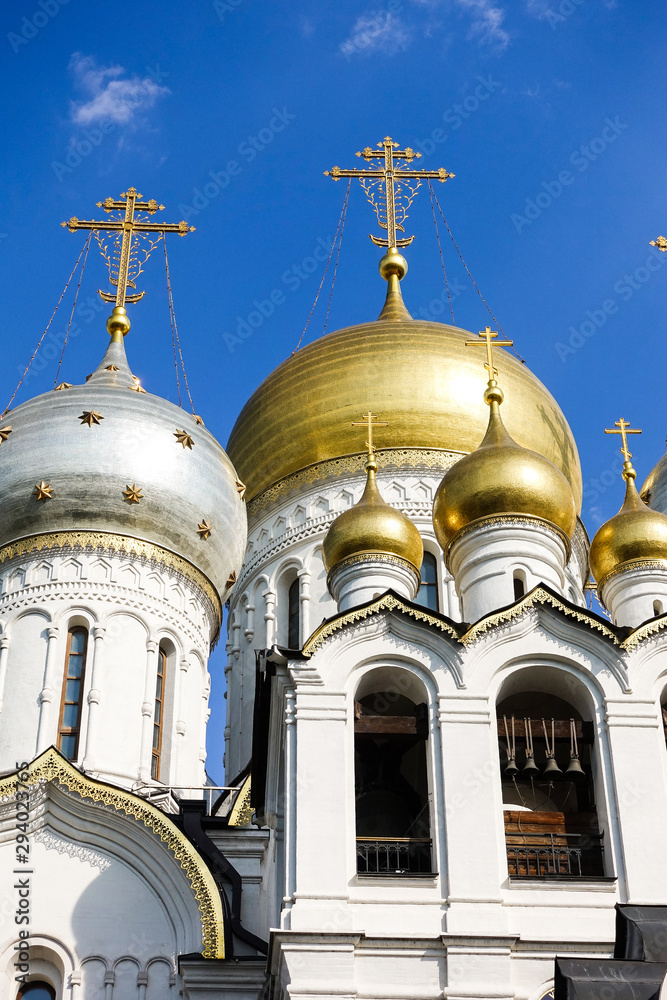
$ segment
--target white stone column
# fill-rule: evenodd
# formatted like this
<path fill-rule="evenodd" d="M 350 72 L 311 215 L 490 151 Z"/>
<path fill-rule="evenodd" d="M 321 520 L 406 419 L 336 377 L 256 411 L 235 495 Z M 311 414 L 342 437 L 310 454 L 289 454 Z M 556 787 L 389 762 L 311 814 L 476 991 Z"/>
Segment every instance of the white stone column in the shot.
<path fill-rule="evenodd" d="M 96 770 L 96 754 L 99 749 L 97 745 L 98 738 L 99 716 L 100 686 L 103 675 L 103 642 L 107 628 L 98 625 L 93 628 L 92 633 L 94 640 L 91 674 L 91 685 L 88 695 L 88 713 L 84 761 L 83 766 L 84 770 L 91 771 Z"/>
<path fill-rule="evenodd" d="M 174 763 L 172 769 L 172 783 L 178 784 L 184 781 L 182 770 L 184 755 L 184 739 L 187 728 L 185 715 L 187 698 L 186 685 L 186 677 L 190 663 L 186 657 L 181 657 L 179 664 L 178 682 L 176 688 L 176 701 L 177 707 L 176 720 L 174 728 Z"/>
<path fill-rule="evenodd" d="M 251 602 L 245 605 L 246 619 L 246 626 L 243 632 L 248 643 L 252 643 L 254 636 L 254 618 L 255 606 Z"/>
<path fill-rule="evenodd" d="M 622 851 L 622 857 L 617 857 L 625 870 L 628 904 L 663 904 L 667 896 L 667 867 L 652 862 L 662 856 L 664 848 L 664 832 L 667 827 L 667 793 L 665 785 L 664 736 L 654 701 L 628 699 L 606 702 L 606 719 L 618 821 L 616 851 Z M 613 871 L 612 845 L 607 832 L 604 843 L 608 873 L 623 877 L 623 871 Z M 612 831 L 614 827 L 614 804 L 609 802 Z"/>
<path fill-rule="evenodd" d="M 507 879 L 507 869 L 500 770 L 496 736 L 493 730 L 492 710 L 487 698 L 462 695 L 439 698 L 439 720 L 441 736 L 444 783 L 449 911 L 447 917 L 447 933 L 480 936 L 506 934 L 507 910 L 503 911 L 500 887 Z"/>
<path fill-rule="evenodd" d="M 667 568 L 636 566 L 619 572 L 607 579 L 600 589 L 600 597 L 617 625 L 635 627 L 656 616 L 667 612 Z M 660 608 L 653 607 L 657 601 Z"/>
<path fill-rule="evenodd" d="M 456 590 L 460 594 L 464 621 L 473 623 L 491 612 L 514 603 L 514 571 L 521 571 L 525 578 L 525 590 L 529 593 L 537 584 L 544 583 L 557 593 L 563 595 L 566 587 L 565 570 L 568 555 L 565 538 L 554 526 L 537 518 L 516 518 L 509 516 L 484 520 L 459 534 L 452 543 L 447 556 L 448 566 L 456 582 Z"/>
<path fill-rule="evenodd" d="M 266 640 L 266 648 L 270 649 L 276 643 L 276 616 L 275 612 L 276 594 L 272 589 L 268 588 L 262 595 L 265 601 L 266 610 L 264 615 Z"/>
<path fill-rule="evenodd" d="M 138 989 L 139 991 L 138 996 L 138 1000 L 145 1000 L 148 982 L 148 974 L 145 970 L 138 973 L 137 980 Z"/>
<path fill-rule="evenodd" d="M 149 639 L 146 643 L 147 654 L 146 660 L 144 698 L 141 709 L 142 719 L 139 771 L 138 776 L 141 781 L 148 782 L 151 778 L 151 759 L 153 720 L 155 708 L 155 697 L 157 677 L 157 660 L 159 645 L 157 641 Z"/>
<path fill-rule="evenodd" d="M 47 631 L 48 639 L 44 685 L 40 694 L 40 711 L 37 741 L 37 755 L 41 753 L 50 745 L 56 742 L 56 730 L 53 724 L 53 702 L 62 686 L 65 667 L 64 661 L 60 663 L 57 657 L 59 629 L 57 626 L 50 626 Z M 60 676 L 60 685 L 57 683 Z"/>
<path fill-rule="evenodd" d="M 311 634 L 310 621 L 310 583 L 311 575 L 309 567 L 299 570 L 298 575 L 300 582 L 299 594 L 300 608 L 299 622 L 300 626 L 300 644 L 303 645 Z"/>
<path fill-rule="evenodd" d="M 284 813 L 285 835 L 285 881 L 283 903 L 281 914 L 281 927 L 289 929 L 295 881 L 296 857 L 296 791 L 297 787 L 296 768 L 295 691 L 288 688 L 285 693 L 284 719 L 285 723 L 285 750 L 284 755 L 285 777 L 285 798 Z"/>
<path fill-rule="evenodd" d="M 4 689 L 6 680 L 8 660 L 9 648 L 10 641 L 8 635 L 3 635 L 0 639 L 0 713 L 2 710 L 4 695 Z"/>

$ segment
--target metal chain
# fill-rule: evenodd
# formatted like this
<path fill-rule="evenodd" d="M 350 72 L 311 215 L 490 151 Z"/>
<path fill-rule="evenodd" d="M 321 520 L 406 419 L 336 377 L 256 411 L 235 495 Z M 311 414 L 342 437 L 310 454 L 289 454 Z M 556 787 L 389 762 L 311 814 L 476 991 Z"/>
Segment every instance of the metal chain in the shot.
<path fill-rule="evenodd" d="M 1 415 L 4 416 L 10 409 L 12 403 L 17 394 L 48 331 L 62 301 L 68 289 L 70 283 L 77 269 L 86 248 L 86 243 L 82 249 L 56 305 L 47 325 L 39 340 L 35 349 L 6 407 Z"/>
<path fill-rule="evenodd" d="M 340 236 L 338 242 L 338 248 L 333 272 L 332 281 L 323 330 L 323 336 L 326 332 L 327 326 L 336 278 L 338 265 L 342 243 L 343 232 L 344 228 L 350 189 L 349 182 L 344 203 L 342 217 L 342 221 L 340 229 Z"/>
<path fill-rule="evenodd" d="M 163 236 L 163 242 L 165 259 L 170 319 L 172 326 L 172 337 L 175 341 L 184 381 L 185 386 L 192 413 L 195 414 L 195 410 L 190 390 L 179 338 L 175 315 L 167 253 L 166 241 Z M 178 382 L 178 367 L 176 367 L 179 399 L 179 405 L 181 405 L 180 386 Z"/>
<path fill-rule="evenodd" d="M 78 299 L 79 292 L 85 268 L 87 262 L 87 258 L 93 234 L 91 230 L 86 241 L 85 254 L 72 306 L 61 353 L 58 364 L 56 374 L 54 380 L 54 390 L 58 383 L 58 379 L 65 351 L 68 341 L 69 334 L 72 322 Z"/>
<path fill-rule="evenodd" d="M 442 249 L 440 239 L 434 203 L 433 201 L 434 195 L 430 179 L 428 179 L 428 185 L 437 241 L 445 282 L 452 320 L 452 324 L 455 325 L 453 306 L 447 277 Z"/>
<path fill-rule="evenodd" d="M 306 332 L 319 298 L 338 237 L 341 226 L 343 224 L 349 196 L 351 184 L 351 178 L 349 178 L 347 187 L 341 212 L 335 234 L 326 264 L 314 302 L 301 335 L 292 355 L 296 354 L 299 349 Z"/>
<path fill-rule="evenodd" d="M 497 319 L 492 312 L 477 285 L 457 245 L 437 198 L 435 192 L 433 192 L 433 197 L 454 246 L 467 274 L 485 307 L 493 320 L 504 339 L 508 339 Z M 524 358 L 512 347 L 512 351 L 522 364 L 526 363 Z"/>

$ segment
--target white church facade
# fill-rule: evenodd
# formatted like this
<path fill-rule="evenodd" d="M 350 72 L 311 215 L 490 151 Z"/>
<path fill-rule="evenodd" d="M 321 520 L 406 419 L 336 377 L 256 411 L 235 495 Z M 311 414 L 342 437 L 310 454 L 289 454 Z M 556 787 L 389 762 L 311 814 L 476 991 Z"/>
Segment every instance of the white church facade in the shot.
<path fill-rule="evenodd" d="M 0 417 L 0 997 L 39 1000 L 289 1000 L 420 1000 L 652 999 L 660 996 L 667 971 L 667 867 L 661 863 L 667 805 L 667 462 L 659 462 L 638 494 L 624 419 L 613 427 L 624 454 L 625 502 L 590 542 L 580 518 L 581 475 L 575 440 L 555 399 L 488 328 L 480 334 L 411 318 L 400 293 L 407 263 L 390 242 L 380 266 L 388 297 L 378 320 L 331 333 L 298 351 L 265 380 L 242 409 L 225 452 L 197 417 L 144 390 L 129 368 L 124 343 L 130 320 L 117 303 L 107 324 L 111 342 L 98 368 L 82 386 L 63 383 Z M 209 718 L 209 651 L 220 635 L 226 602 L 227 719 Z M 206 793 L 206 726 L 225 726 L 226 790 Z M 597 583 L 599 614 L 586 604 L 591 572 Z"/>

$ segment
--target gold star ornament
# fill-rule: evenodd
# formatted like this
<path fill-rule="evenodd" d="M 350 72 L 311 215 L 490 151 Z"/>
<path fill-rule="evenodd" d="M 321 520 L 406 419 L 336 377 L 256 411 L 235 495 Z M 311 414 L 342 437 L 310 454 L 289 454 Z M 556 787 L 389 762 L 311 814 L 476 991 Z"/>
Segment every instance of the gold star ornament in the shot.
<path fill-rule="evenodd" d="M 232 586 L 236 583 L 237 579 L 237 575 L 235 571 L 232 571 L 226 582 L 225 587 L 227 588 Z"/>
<path fill-rule="evenodd" d="M 60 391 L 68 389 L 72 387 L 72 384 L 65 382 L 61 382 L 61 383 L 54 387 L 54 391 Z"/>
<path fill-rule="evenodd" d="M 52 499 L 54 491 L 50 484 L 43 480 L 38 484 L 36 484 L 32 495 L 35 496 L 38 501 L 46 501 Z"/>
<path fill-rule="evenodd" d="M 117 372 L 120 370 L 119 367 L 113 364 L 111 364 L 107 366 L 106 365 L 105 370 L 112 372 Z"/>
<path fill-rule="evenodd" d="M 12 432 L 12 425 L 8 425 L 4 427 L 0 427 L 0 444 L 8 439 L 9 436 Z"/>
<path fill-rule="evenodd" d="M 86 424 L 91 428 L 94 424 L 99 425 L 101 420 L 105 418 L 98 411 L 84 411 L 79 418 L 82 424 Z"/>
<path fill-rule="evenodd" d="M 123 492 L 123 496 L 126 502 L 130 504 L 138 504 L 144 497 L 140 487 L 137 487 L 135 483 L 131 486 L 128 484 Z"/>
<path fill-rule="evenodd" d="M 184 430 L 177 430 L 173 436 L 177 439 L 175 440 L 183 446 L 184 450 L 186 447 L 191 450 L 194 444 L 193 438 Z"/>
<path fill-rule="evenodd" d="M 241 500 L 244 500 L 246 492 L 246 486 L 241 481 L 237 479 L 236 481 L 237 491 L 239 494 Z"/>
<path fill-rule="evenodd" d="M 198 526 L 197 532 L 202 540 L 206 540 L 210 537 L 212 529 L 210 522 L 206 520 L 202 520 L 202 521 Z"/>
<path fill-rule="evenodd" d="M 199 425 L 204 426 L 204 422 L 200 415 L 193 414 L 195 422 Z"/>
<path fill-rule="evenodd" d="M 146 393 L 146 390 L 141 386 L 140 381 L 137 377 L 133 376 L 133 385 L 129 386 L 128 388 L 139 393 Z"/>

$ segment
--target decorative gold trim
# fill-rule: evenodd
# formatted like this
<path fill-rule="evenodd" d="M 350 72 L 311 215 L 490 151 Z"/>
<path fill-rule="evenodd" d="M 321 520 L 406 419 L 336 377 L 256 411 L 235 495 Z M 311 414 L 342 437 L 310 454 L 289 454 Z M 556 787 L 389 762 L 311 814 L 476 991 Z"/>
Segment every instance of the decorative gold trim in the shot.
<path fill-rule="evenodd" d="M 499 613 L 489 615 L 471 626 L 461 638 L 462 644 L 468 645 L 493 628 L 510 622 L 523 615 L 526 610 L 540 605 L 547 604 L 578 621 L 584 622 L 594 629 L 599 631 L 616 645 L 620 643 L 615 633 L 601 622 L 597 621 L 593 616 L 585 611 L 576 611 L 541 587 L 538 587 L 523 598 L 516 604 Z"/>
<path fill-rule="evenodd" d="M 121 553 L 158 562 L 180 573 L 194 584 L 206 595 L 212 606 L 219 630 L 222 618 L 222 609 L 219 597 L 214 587 L 203 573 L 182 557 L 153 543 L 130 537 L 107 532 L 82 530 L 54 532 L 30 536 L 18 540 L 0 548 L 0 565 L 7 560 L 47 549 L 78 548 L 84 549 L 88 548 L 117 553 Z"/>
<path fill-rule="evenodd" d="M 629 650 L 633 649 L 646 639 L 667 628 L 667 614 L 651 620 L 637 627 L 621 644 L 621 648 L 625 650 Z"/>
<path fill-rule="evenodd" d="M 53 498 L 54 488 L 43 480 L 38 484 L 35 485 L 32 495 L 39 501 L 45 502 Z"/>
<path fill-rule="evenodd" d="M 33 786 L 43 781 L 59 784 L 80 797 L 110 808 L 142 824 L 162 841 L 183 870 L 190 884 L 201 915 L 203 946 L 202 954 L 204 958 L 224 958 L 224 924 L 221 898 L 212 875 L 194 846 L 166 815 L 154 806 L 133 794 L 90 778 L 80 772 L 54 748 L 52 746 L 27 766 L 27 776 L 19 781 L 18 774 L 25 774 L 23 770 L 0 779 L 0 798 L 10 798 L 24 785 Z"/>
<path fill-rule="evenodd" d="M 246 826 L 251 822 L 253 811 L 251 803 L 251 775 L 248 775 L 244 781 L 238 793 L 228 821 L 228 826 L 241 827 Z"/>
<path fill-rule="evenodd" d="M 477 518 L 461 528 L 448 544 L 445 554 L 445 562 L 449 570 L 449 556 L 453 545 L 467 534 L 479 528 L 484 527 L 509 523 L 529 527 L 537 525 L 553 534 L 564 544 L 566 551 L 566 562 L 570 562 L 571 554 L 571 541 L 565 533 L 554 523 L 542 517 L 508 512 L 506 513 Z"/>
<path fill-rule="evenodd" d="M 352 473 L 359 474 L 366 456 L 364 451 L 317 463 L 290 475 L 276 482 L 248 503 L 249 518 L 258 514 L 271 503 L 281 500 L 290 493 L 317 482 Z M 423 449 L 389 448 L 376 451 L 376 459 L 379 469 L 407 467 L 435 468 L 444 472 L 466 453 L 435 449 Z"/>
<path fill-rule="evenodd" d="M 337 631 L 349 625 L 385 611 L 399 611 L 417 620 L 427 622 L 454 639 L 460 638 L 454 628 L 446 622 L 439 618 L 410 606 L 391 594 L 386 594 L 367 606 L 354 609 L 333 620 L 324 623 L 317 628 L 306 642 L 302 651 L 305 656 L 309 656 L 323 645 L 326 640 Z"/>
<path fill-rule="evenodd" d="M 135 483 L 131 486 L 127 483 L 126 489 L 121 492 L 126 502 L 131 505 L 134 504 L 139 504 L 144 497 L 141 487 L 137 487 Z"/>
<path fill-rule="evenodd" d="M 374 563 L 394 565 L 399 567 L 409 572 L 414 579 L 418 588 L 421 581 L 420 575 L 415 568 L 408 560 L 392 554 L 378 551 L 364 551 L 346 557 L 336 564 L 329 573 L 327 579 L 327 584 L 340 571 L 350 566 L 355 565 Z"/>
<path fill-rule="evenodd" d="M 629 560 L 620 564 L 602 578 L 597 584 L 598 591 L 601 595 L 603 588 L 608 581 L 614 577 L 622 573 L 637 569 L 658 570 L 667 571 L 667 559 L 637 559 L 635 560 Z"/>

